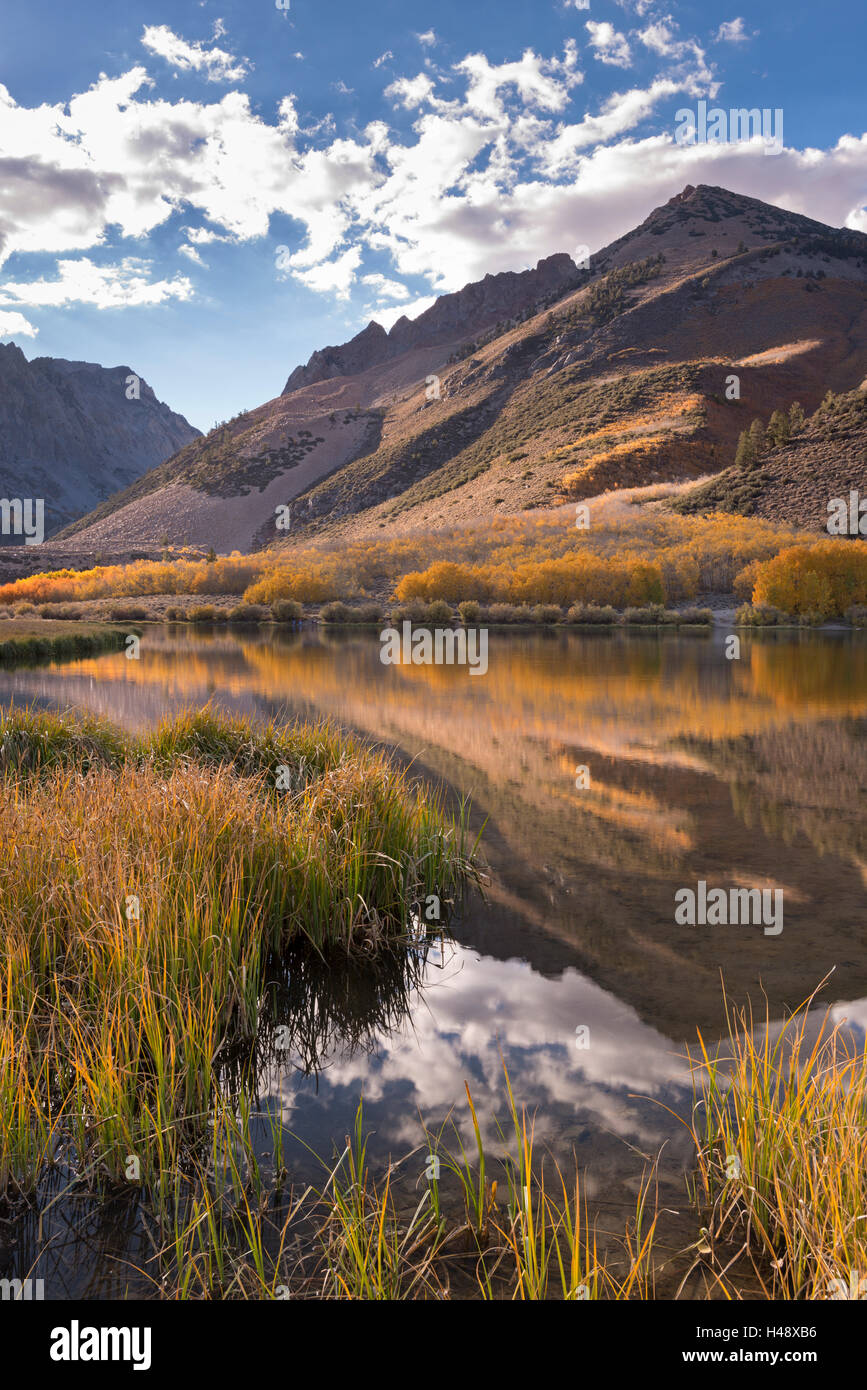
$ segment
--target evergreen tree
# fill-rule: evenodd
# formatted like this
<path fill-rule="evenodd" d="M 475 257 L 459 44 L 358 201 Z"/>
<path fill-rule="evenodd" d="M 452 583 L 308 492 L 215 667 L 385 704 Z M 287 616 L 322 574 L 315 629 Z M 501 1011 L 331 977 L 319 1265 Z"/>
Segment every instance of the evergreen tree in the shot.
<path fill-rule="evenodd" d="M 761 419 L 757 418 L 751 423 L 749 434 L 751 448 L 753 457 L 753 461 L 758 461 L 763 455 L 767 446 L 767 441 L 765 429 Z"/>
<path fill-rule="evenodd" d="M 783 444 L 788 440 L 790 433 L 789 417 L 780 410 L 775 410 L 770 419 L 767 432 L 770 442 L 775 446 Z"/>
<path fill-rule="evenodd" d="M 750 437 L 747 431 L 740 431 L 735 458 L 735 465 L 738 467 L 749 467 L 754 460 L 754 456 L 752 452 Z"/>
<path fill-rule="evenodd" d="M 790 434 L 797 434 L 803 427 L 805 423 L 805 413 L 799 402 L 794 402 L 790 408 L 789 416 Z"/>

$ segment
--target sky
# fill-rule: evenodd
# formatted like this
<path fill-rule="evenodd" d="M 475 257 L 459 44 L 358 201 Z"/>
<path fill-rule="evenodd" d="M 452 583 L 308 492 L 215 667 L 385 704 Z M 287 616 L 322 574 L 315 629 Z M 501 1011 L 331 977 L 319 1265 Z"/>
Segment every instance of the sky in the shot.
<path fill-rule="evenodd" d="M 713 0 L 704 5 L 632 0 L 351 0 L 168 0 L 141 4 L 46 0 L 30 7 L 6 0 L 0 11 L 0 341 L 17 343 L 29 358 L 47 355 L 130 367 L 201 430 L 279 394 L 290 371 L 315 349 L 347 340 L 374 318 L 386 327 L 484 274 L 524 269 L 556 251 L 596 250 L 634 226 L 687 184 L 715 183 L 837 225 L 867 231 L 867 122 L 863 97 L 867 10 L 862 1 Z M 703 100 L 710 109 L 756 108 L 782 111 L 782 138 L 770 151 L 761 138 L 681 142 L 675 131 Z"/>

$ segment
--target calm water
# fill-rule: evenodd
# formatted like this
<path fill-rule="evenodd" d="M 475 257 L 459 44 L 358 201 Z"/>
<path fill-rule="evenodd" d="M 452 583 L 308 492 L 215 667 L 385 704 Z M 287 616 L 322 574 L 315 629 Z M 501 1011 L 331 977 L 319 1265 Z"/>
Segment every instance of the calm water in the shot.
<path fill-rule="evenodd" d="M 92 709 L 131 729 L 148 726 L 173 709 L 207 703 L 259 715 L 327 716 L 388 746 L 457 795 L 470 794 L 475 824 L 486 820 L 487 900 L 470 902 L 455 925 L 455 939 L 390 978 L 295 978 L 274 1007 L 289 1024 L 293 1044 L 280 1063 L 262 1066 L 261 1106 L 283 1105 L 291 1176 L 317 1176 L 305 1144 L 327 1157 L 348 1131 L 362 1090 L 374 1157 L 401 1156 L 420 1142 L 419 1116 L 437 1126 L 453 1107 L 462 1126 L 466 1080 L 493 1148 L 503 1107 L 503 1059 L 519 1100 L 537 1112 L 536 1140 L 584 1167 L 602 1230 L 622 1227 L 644 1164 L 663 1147 L 663 1199 L 684 1209 L 685 1134 L 661 1105 L 689 1106 L 682 1054 L 699 1029 L 712 1039 L 724 1031 L 720 971 L 734 999 L 767 995 L 772 1018 L 781 1018 L 833 970 L 824 998 L 863 1020 L 867 1010 L 867 934 L 863 928 L 867 869 L 867 642 L 845 634 L 772 634 L 743 640 L 740 662 L 726 660 L 722 636 L 490 632 L 489 673 L 478 678 L 457 667 L 384 667 L 376 635 L 270 635 L 147 628 L 139 662 L 115 655 L 56 667 L 0 673 L 2 700 Z M 129 1269 L 97 1250 L 112 1217 L 96 1214 L 75 1222 L 66 1213 L 37 1269 L 53 1294 L 123 1291 Z M 749 926 L 678 926 L 674 892 L 701 879 L 713 886 L 783 888 L 785 929 L 776 937 Z M 35 1230 L 23 1232 L 11 1264 L 29 1266 L 35 1253 Z M 406 1167 L 407 1188 L 417 1183 L 420 1159 Z M 576 788 L 576 771 L 588 768 L 590 787 Z"/>

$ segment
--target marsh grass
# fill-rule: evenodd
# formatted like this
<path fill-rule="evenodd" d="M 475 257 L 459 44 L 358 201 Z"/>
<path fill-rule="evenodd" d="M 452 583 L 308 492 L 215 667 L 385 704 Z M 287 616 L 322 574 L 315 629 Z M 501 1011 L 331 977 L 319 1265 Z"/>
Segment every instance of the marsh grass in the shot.
<path fill-rule="evenodd" d="M 105 626 L 76 631 L 70 622 L 54 622 L 52 630 L 47 630 L 47 620 L 43 617 L 39 624 L 42 631 L 28 630 L 28 626 L 18 618 L 6 628 L 0 639 L 0 665 L 9 666 L 88 657 L 105 652 L 122 650 L 126 641 L 126 631 Z"/>
<path fill-rule="evenodd" d="M 767 1012 L 757 1027 L 751 1008 L 728 1009 L 729 1047 L 713 1055 L 702 1041 L 693 1063 L 696 1094 L 692 1130 L 697 1152 L 697 1198 L 706 1211 L 706 1244 L 701 1261 L 728 1296 L 737 1296 L 731 1271 L 741 1261 L 749 1262 L 765 1298 L 779 1299 L 863 1298 L 867 1292 L 867 1053 L 826 1012 L 817 1024 L 811 995 L 774 1035 Z"/>
<path fill-rule="evenodd" d="M 463 809 L 456 821 L 445 813 L 441 798 L 368 749 L 325 725 L 258 725 L 205 712 L 185 715 L 141 739 L 127 738 L 99 721 L 8 709 L 0 724 L 0 1200 L 32 1196 L 48 1173 L 59 1166 L 89 1187 L 137 1181 L 152 1185 L 174 1180 L 207 1139 L 218 1095 L 215 1067 L 227 1048 L 253 1046 L 259 1030 L 266 959 L 302 937 L 316 949 L 374 950 L 404 935 L 413 902 L 434 892 L 448 903 L 474 874 Z"/>

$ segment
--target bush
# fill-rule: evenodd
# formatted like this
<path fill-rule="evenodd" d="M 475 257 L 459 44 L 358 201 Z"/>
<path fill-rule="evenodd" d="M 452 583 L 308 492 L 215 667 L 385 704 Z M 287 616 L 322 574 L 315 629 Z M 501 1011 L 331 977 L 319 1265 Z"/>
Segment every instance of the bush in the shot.
<path fill-rule="evenodd" d="M 425 614 L 425 621 L 431 624 L 451 624 L 454 616 L 451 604 L 442 599 L 436 599 L 428 604 Z"/>
<path fill-rule="evenodd" d="M 378 624 L 382 622 L 382 608 L 378 603 L 372 602 L 360 606 L 356 611 L 356 621 L 365 624 Z"/>
<path fill-rule="evenodd" d="M 714 621 L 713 611 L 707 608 L 690 607 L 682 610 L 675 615 L 675 619 L 678 625 L 712 625 Z"/>
<path fill-rule="evenodd" d="M 68 605 L 56 603 L 47 603 L 40 606 L 38 611 L 40 618 L 47 619 L 73 621 L 81 619 L 81 611 L 77 608 Z"/>
<path fill-rule="evenodd" d="M 461 620 L 465 625 L 475 625 L 480 621 L 481 613 L 481 606 L 476 600 L 466 600 L 458 604 L 458 609 Z"/>
<path fill-rule="evenodd" d="M 301 604 L 295 600 L 285 599 L 279 599 L 273 603 L 271 611 L 273 620 L 278 623 L 293 623 L 303 620 L 303 609 Z"/>
<path fill-rule="evenodd" d="M 623 620 L 626 625 L 657 626 L 670 621 L 665 609 L 660 604 L 653 604 L 641 607 L 627 607 L 623 614 Z"/>
<path fill-rule="evenodd" d="M 563 613 L 561 608 L 555 605 L 537 604 L 532 611 L 533 622 L 540 624 L 552 624 L 559 623 L 563 617 Z"/>
<path fill-rule="evenodd" d="M 321 606 L 319 613 L 320 621 L 327 624 L 343 624 L 353 621 L 352 610 L 341 601 L 334 601 Z"/>
<path fill-rule="evenodd" d="M 168 622 L 174 622 L 185 621 L 187 615 L 183 608 L 176 606 L 169 606 L 166 610 L 164 619 Z"/>
<path fill-rule="evenodd" d="M 484 610 L 485 621 L 492 624 L 529 623 L 533 622 L 532 611 L 528 605 L 516 605 L 504 603 L 493 603 Z"/>
<path fill-rule="evenodd" d="M 217 614 L 217 608 L 213 605 L 199 605 L 189 609 L 187 616 L 190 622 L 197 623 L 212 622 L 216 620 Z"/>
<path fill-rule="evenodd" d="M 263 605 L 252 603 L 240 603 L 231 609 L 228 614 L 228 622 L 266 622 L 270 617 L 270 609 Z"/>
<path fill-rule="evenodd" d="M 844 616 L 848 622 L 857 627 L 867 626 L 867 606 L 863 605 L 852 605 L 846 612 Z"/>
<path fill-rule="evenodd" d="M 578 603 L 571 606 L 566 615 L 566 621 L 571 624 L 606 625 L 612 625 L 618 622 L 618 613 L 612 606 L 600 606 L 593 604 Z"/>
<path fill-rule="evenodd" d="M 112 605 L 109 610 L 109 617 L 114 621 L 142 621 L 147 619 L 147 610 L 139 605 Z"/>
<path fill-rule="evenodd" d="M 735 625 L 756 627 L 763 626 L 773 626 L 787 621 L 787 616 L 775 608 L 768 605 L 759 605 L 747 604 L 738 609 L 735 618 Z"/>
<path fill-rule="evenodd" d="M 15 617 L 24 616 L 31 616 L 37 614 L 38 610 L 35 604 L 28 602 L 18 602 L 13 607 L 13 612 Z"/>

